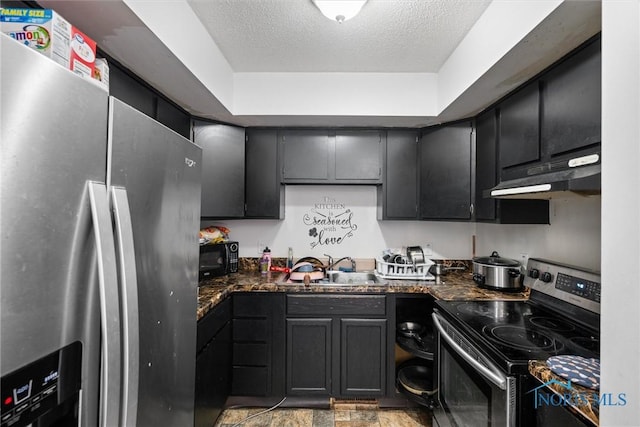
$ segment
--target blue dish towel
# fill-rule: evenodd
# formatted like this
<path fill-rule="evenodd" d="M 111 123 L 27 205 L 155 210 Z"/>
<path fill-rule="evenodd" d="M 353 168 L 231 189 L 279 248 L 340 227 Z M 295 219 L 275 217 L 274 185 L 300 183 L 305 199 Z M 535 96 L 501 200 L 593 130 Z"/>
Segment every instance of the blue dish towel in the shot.
<path fill-rule="evenodd" d="M 549 358 L 546 363 L 553 373 L 571 381 L 573 383 L 578 384 L 591 389 L 599 389 L 600 373 L 600 361 L 599 359 L 568 355 L 563 355 L 559 356 L 554 356 Z"/>

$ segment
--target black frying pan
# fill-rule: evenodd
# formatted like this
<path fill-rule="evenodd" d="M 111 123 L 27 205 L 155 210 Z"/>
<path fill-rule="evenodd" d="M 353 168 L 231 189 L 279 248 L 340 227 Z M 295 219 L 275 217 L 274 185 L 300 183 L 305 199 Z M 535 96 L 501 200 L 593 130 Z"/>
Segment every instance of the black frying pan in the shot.
<path fill-rule="evenodd" d="M 421 336 L 425 332 L 425 327 L 419 323 L 413 322 L 403 322 L 397 325 L 397 330 L 400 335 L 409 338 L 413 338 L 417 342 L 420 347 L 424 347 L 424 342 Z"/>
<path fill-rule="evenodd" d="M 406 390 L 416 395 L 423 396 L 430 396 L 436 393 L 437 390 L 434 388 L 433 375 L 433 369 L 429 366 L 414 364 L 412 364 L 401 368 L 398 374 L 398 380 Z"/>

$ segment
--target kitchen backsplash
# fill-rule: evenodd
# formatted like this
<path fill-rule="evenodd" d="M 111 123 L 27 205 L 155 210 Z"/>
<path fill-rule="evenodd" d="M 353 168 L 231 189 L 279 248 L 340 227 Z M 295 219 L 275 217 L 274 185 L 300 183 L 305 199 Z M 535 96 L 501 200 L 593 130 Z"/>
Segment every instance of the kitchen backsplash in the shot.
<path fill-rule="evenodd" d="M 240 242 L 240 257 L 258 257 L 268 245 L 274 257 L 286 257 L 290 246 L 296 258 L 311 256 L 323 259 L 327 253 L 336 259 L 343 256 L 358 258 L 377 258 L 385 248 L 400 249 L 407 246 L 419 245 L 425 247 L 430 243 L 432 254 L 426 258 L 439 259 L 472 259 L 472 238 L 476 235 L 476 255 L 487 255 L 497 249 L 502 256 L 520 259 L 522 254 L 529 256 L 542 256 L 599 270 L 600 258 L 600 197 L 551 201 L 551 225 L 504 225 L 433 221 L 377 221 L 376 216 L 376 186 L 290 185 L 285 188 L 285 220 L 237 220 L 203 221 L 201 226 L 222 225 L 230 228 L 230 238 Z"/>

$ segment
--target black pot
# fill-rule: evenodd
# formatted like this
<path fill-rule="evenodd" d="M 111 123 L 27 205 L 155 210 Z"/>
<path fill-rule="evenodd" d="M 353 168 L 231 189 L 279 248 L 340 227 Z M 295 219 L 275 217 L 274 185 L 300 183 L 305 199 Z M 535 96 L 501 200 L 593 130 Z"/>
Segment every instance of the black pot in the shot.
<path fill-rule="evenodd" d="M 498 253 L 494 251 L 489 257 L 477 257 L 473 259 L 473 279 L 475 283 L 486 288 L 498 290 L 517 291 L 522 288 L 523 277 L 521 264 L 516 260 L 500 257 Z"/>

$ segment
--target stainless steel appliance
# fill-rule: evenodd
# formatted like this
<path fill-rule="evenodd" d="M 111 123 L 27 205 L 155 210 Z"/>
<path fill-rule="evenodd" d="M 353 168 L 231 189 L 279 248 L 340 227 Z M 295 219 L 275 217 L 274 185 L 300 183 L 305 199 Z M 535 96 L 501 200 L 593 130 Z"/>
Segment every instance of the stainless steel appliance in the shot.
<path fill-rule="evenodd" d="M 218 277 L 232 273 L 238 272 L 239 254 L 239 244 L 235 241 L 229 241 L 220 243 L 200 245 L 199 270 L 199 280 L 205 280 L 209 278 Z"/>
<path fill-rule="evenodd" d="M 600 276 L 597 272 L 544 260 L 531 258 L 528 262 L 525 283 L 532 290 L 528 301 L 437 301 L 432 318 L 438 332 L 437 368 L 439 408 L 434 410 L 434 420 L 437 426 L 536 426 L 536 416 L 532 389 L 541 384 L 528 374 L 528 360 L 547 360 L 550 356 L 567 354 L 599 358 L 599 332 Z"/>
<path fill-rule="evenodd" d="M 0 248 L 1 324 L 2 426 L 47 425 L 118 426 L 193 425 L 198 256 L 198 234 L 200 215 L 200 148 L 104 92 L 101 88 L 68 71 L 43 56 L 0 33 L 1 69 L 1 128 L 0 206 L 1 228 Z"/>
<path fill-rule="evenodd" d="M 480 286 L 490 289 L 506 291 L 519 291 L 522 286 L 523 275 L 521 271 L 522 267 L 519 261 L 501 257 L 495 250 L 489 257 L 477 257 L 473 258 L 473 280 Z"/>

